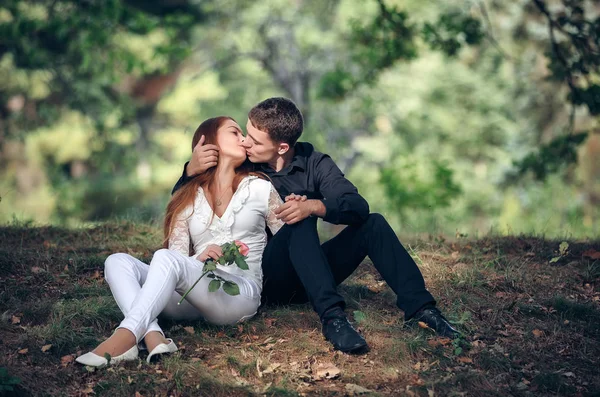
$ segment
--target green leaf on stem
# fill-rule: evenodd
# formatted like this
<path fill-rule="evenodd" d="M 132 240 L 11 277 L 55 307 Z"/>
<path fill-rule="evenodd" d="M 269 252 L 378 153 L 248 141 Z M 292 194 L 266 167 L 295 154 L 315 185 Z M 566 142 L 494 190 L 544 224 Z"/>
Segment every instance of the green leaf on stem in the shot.
<path fill-rule="evenodd" d="M 213 280 L 209 283 L 208 290 L 210 292 L 215 292 L 219 289 L 221 285 L 221 281 L 217 280 Z"/>
<path fill-rule="evenodd" d="M 217 267 L 215 262 L 211 259 L 206 261 L 203 268 L 203 272 L 213 271 L 216 270 Z"/>
<path fill-rule="evenodd" d="M 240 269 L 245 270 L 249 270 L 249 268 L 244 258 L 240 256 L 241 257 L 237 257 L 236 255 L 235 262 L 236 264 Z"/>
<path fill-rule="evenodd" d="M 240 294 L 239 288 L 237 284 L 233 282 L 229 281 L 225 281 L 223 285 L 223 290 L 228 294 L 232 296 L 235 296 Z"/>

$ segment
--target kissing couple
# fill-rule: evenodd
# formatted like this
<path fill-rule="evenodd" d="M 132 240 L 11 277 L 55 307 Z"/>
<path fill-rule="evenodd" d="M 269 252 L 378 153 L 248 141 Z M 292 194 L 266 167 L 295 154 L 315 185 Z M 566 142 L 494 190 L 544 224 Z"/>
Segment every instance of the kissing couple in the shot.
<path fill-rule="evenodd" d="M 157 321 L 158 314 L 176 320 L 203 320 L 216 325 L 235 324 L 253 317 L 262 303 L 310 303 L 320 318 L 324 337 L 338 350 L 347 353 L 368 352 L 367 342 L 351 325 L 345 314 L 345 301 L 336 289 L 368 255 L 377 270 L 397 296 L 397 305 L 408 322 L 423 322 L 440 336 L 456 338 L 459 334 L 436 307 L 436 301 L 426 288 L 421 272 L 383 216 L 369 211 L 369 205 L 328 155 L 316 151 L 310 143 L 298 142 L 303 130 L 303 117 L 296 105 L 289 99 L 276 97 L 263 100 L 249 111 L 245 136 L 240 126 L 231 117 L 217 117 L 206 120 L 196 129 L 191 145 L 193 153 L 174 189 L 166 211 L 164 226 L 164 248 L 157 251 L 148 265 L 127 254 L 117 253 L 106 258 L 104 275 L 124 318 L 111 337 L 89 352 L 75 359 L 81 364 L 99 366 L 137 358 L 141 349 L 148 349 L 147 361 L 178 350 L 175 341 L 166 338 Z M 241 240 L 247 249 L 247 270 L 217 264 L 213 275 L 238 285 L 240 293 L 232 295 L 221 289 L 209 293 L 209 279 L 204 276 L 179 305 L 181 298 L 204 273 L 206 261 L 218 261 L 224 254 L 222 245 Z M 348 225 L 336 236 L 321 245 L 317 231 L 318 217 L 332 224 Z"/>

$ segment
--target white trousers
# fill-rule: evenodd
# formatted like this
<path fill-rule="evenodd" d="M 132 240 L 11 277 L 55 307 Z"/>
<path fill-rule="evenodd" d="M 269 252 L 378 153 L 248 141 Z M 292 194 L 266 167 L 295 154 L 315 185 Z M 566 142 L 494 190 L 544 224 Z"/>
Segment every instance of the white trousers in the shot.
<path fill-rule="evenodd" d="M 238 284 L 241 293 L 236 296 L 230 296 L 221 289 L 215 292 L 208 292 L 208 284 L 211 280 L 205 276 L 188 295 L 181 305 L 176 305 L 182 296 L 202 274 L 203 263 L 193 258 L 187 257 L 176 251 L 161 249 L 155 253 L 149 266 L 128 254 L 120 253 L 110 255 L 105 262 L 105 278 L 118 305 L 125 317 L 118 328 L 126 328 L 134 334 L 139 343 L 148 332 L 157 331 L 163 333 L 157 322 L 157 315 L 162 314 L 175 320 L 196 320 L 202 318 L 211 323 L 219 325 L 233 324 L 247 319 L 255 315 L 260 304 L 260 290 L 254 281 L 237 275 L 230 274 L 220 269 L 215 270 L 215 274 Z"/>

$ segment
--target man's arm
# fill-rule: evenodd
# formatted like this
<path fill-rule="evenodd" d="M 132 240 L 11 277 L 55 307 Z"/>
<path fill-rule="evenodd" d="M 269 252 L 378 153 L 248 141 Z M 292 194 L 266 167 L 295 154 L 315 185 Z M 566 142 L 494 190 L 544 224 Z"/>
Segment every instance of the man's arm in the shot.
<path fill-rule="evenodd" d="M 193 151 L 191 160 L 184 165 L 184 169 L 182 175 L 173 188 L 171 193 L 173 194 L 195 176 L 204 172 L 210 168 L 217 165 L 218 159 L 218 146 L 210 144 L 204 144 L 205 139 L 204 134 L 194 148 Z"/>
<path fill-rule="evenodd" d="M 171 193 L 172 195 L 183 186 L 192 179 L 193 179 L 193 175 L 192 177 L 187 176 L 186 171 L 189 162 L 186 162 L 184 166 L 183 172 L 182 175 L 176 183 L 173 188 Z"/>
<path fill-rule="evenodd" d="M 344 175 L 331 158 L 327 155 L 323 155 L 317 162 L 314 169 L 319 191 L 323 197 L 322 203 L 325 208 L 325 213 L 322 217 L 325 221 L 335 224 L 345 224 L 347 225 L 364 222 L 368 218 L 369 212 L 369 206 L 366 200 L 359 194 L 357 189 Z"/>

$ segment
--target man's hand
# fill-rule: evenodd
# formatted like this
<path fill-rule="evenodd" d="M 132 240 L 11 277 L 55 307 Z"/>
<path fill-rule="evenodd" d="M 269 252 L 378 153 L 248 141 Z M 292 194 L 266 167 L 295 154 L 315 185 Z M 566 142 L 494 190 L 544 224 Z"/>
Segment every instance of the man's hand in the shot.
<path fill-rule="evenodd" d="M 319 200 L 305 200 L 305 201 L 293 199 L 287 200 L 289 196 L 288 196 L 285 203 L 277 209 L 275 211 L 276 217 L 285 223 L 290 225 L 301 221 L 312 215 L 316 215 L 322 217 L 325 215 L 326 210 L 324 204 Z"/>
<path fill-rule="evenodd" d="M 203 134 L 195 147 L 194 146 L 192 157 L 185 170 L 187 176 L 190 177 L 200 174 L 206 171 L 210 168 L 217 165 L 218 159 L 218 146 L 211 144 L 204 144 L 205 140 L 205 136 Z"/>
<path fill-rule="evenodd" d="M 210 244 L 200 255 L 196 256 L 199 261 L 204 262 L 209 258 L 211 258 L 215 260 L 216 261 L 223 255 L 221 247 L 217 245 L 214 244 Z"/>
<path fill-rule="evenodd" d="M 285 202 L 291 201 L 292 200 L 301 201 L 303 202 L 307 200 L 307 196 L 305 195 L 297 195 L 293 193 L 292 193 L 285 198 Z"/>

